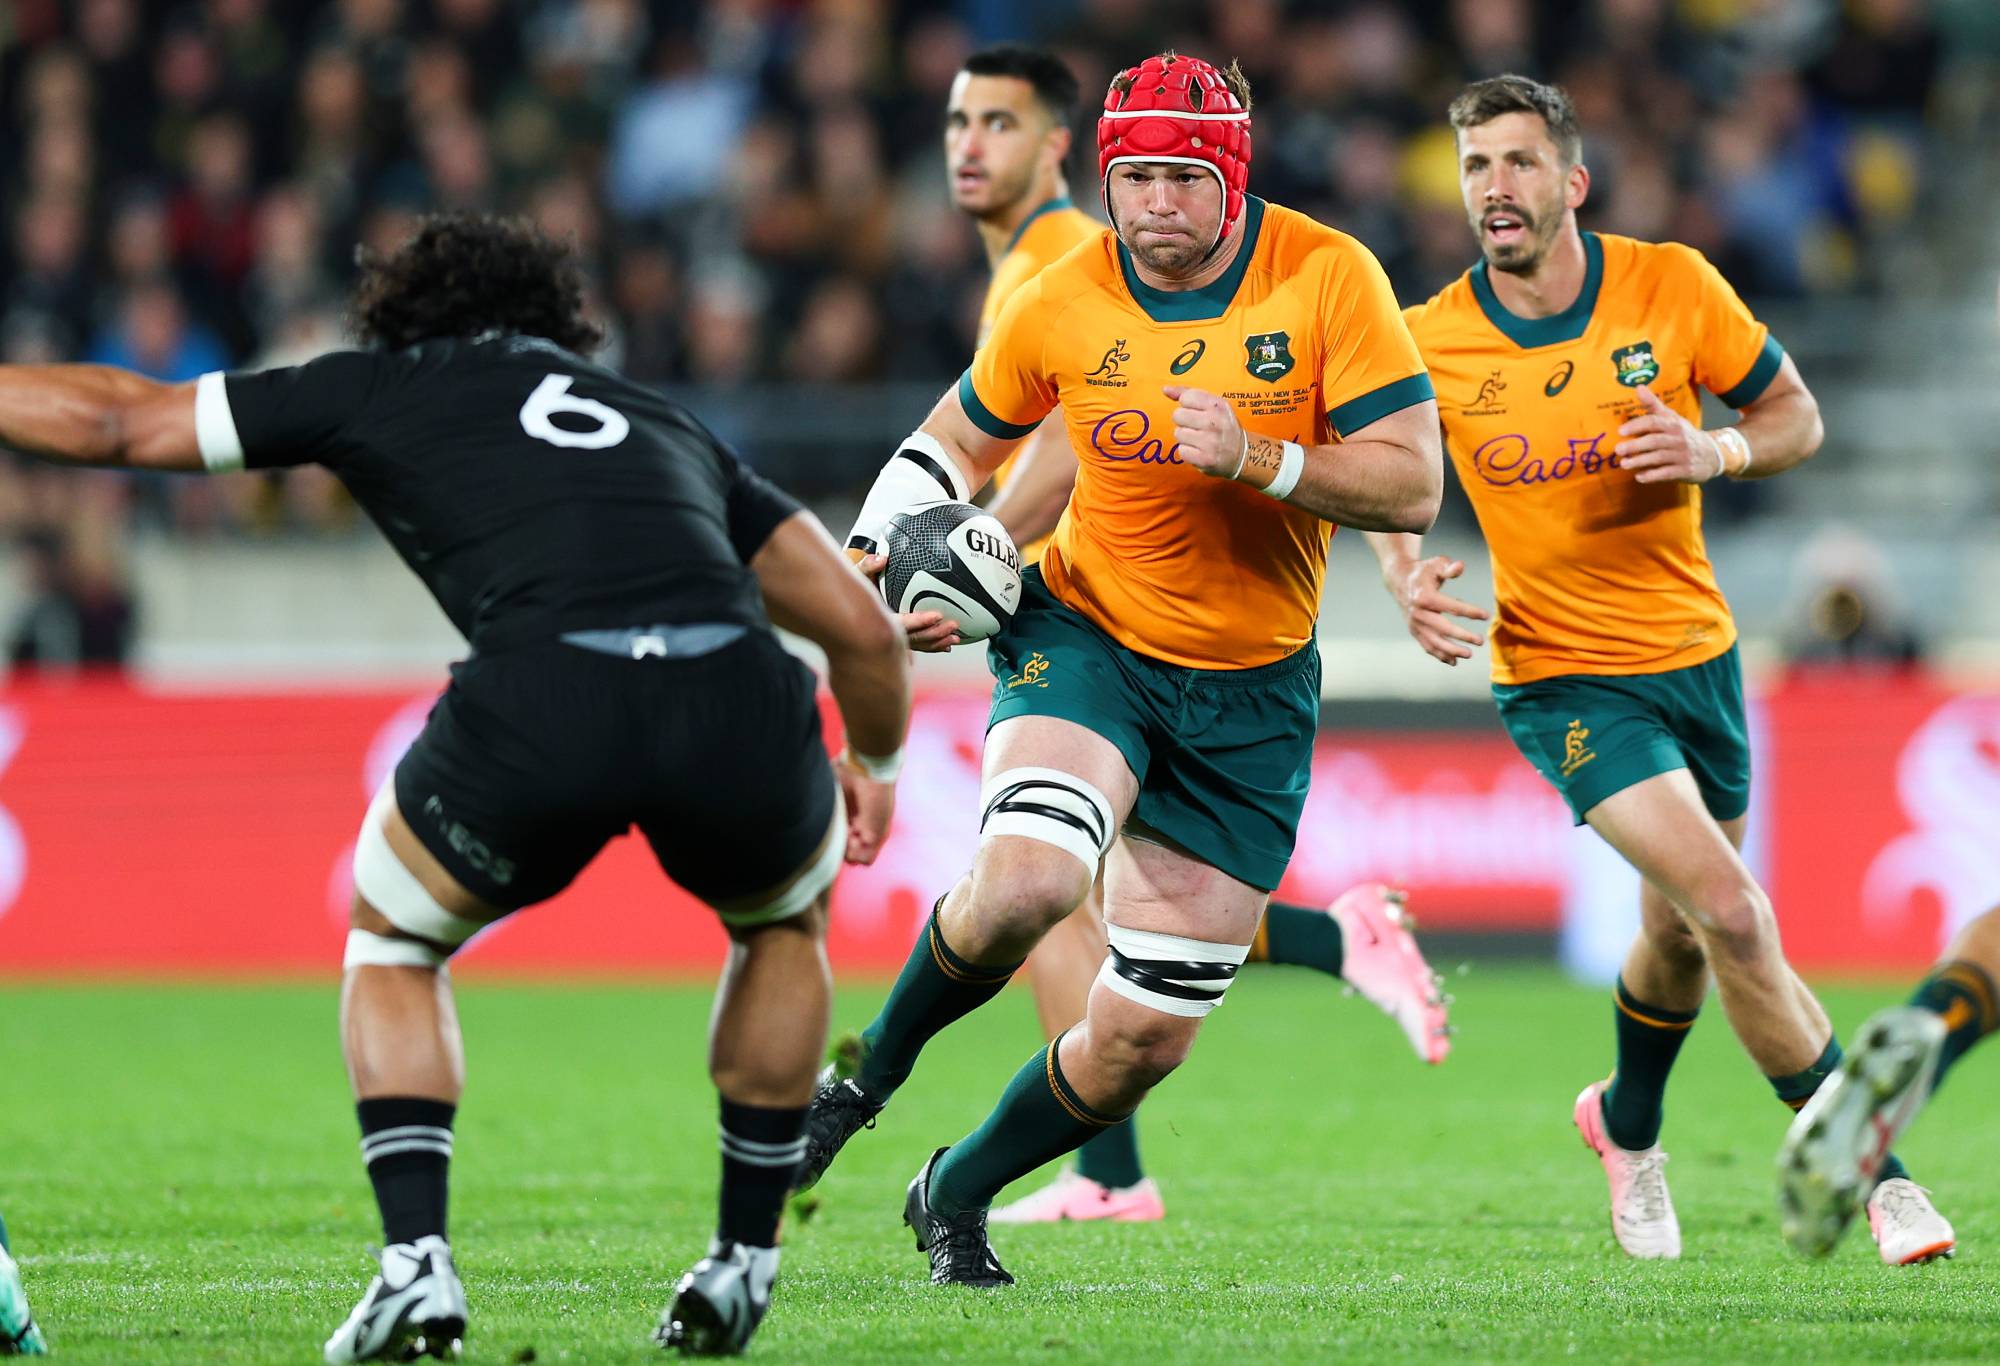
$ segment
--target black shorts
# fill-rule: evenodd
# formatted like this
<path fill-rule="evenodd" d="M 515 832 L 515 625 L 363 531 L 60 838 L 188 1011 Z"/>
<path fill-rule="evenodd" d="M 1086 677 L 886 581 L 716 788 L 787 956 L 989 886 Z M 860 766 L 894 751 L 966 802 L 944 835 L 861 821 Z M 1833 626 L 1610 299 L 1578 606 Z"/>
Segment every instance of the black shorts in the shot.
<path fill-rule="evenodd" d="M 557 641 L 476 656 L 452 667 L 452 680 L 393 776 L 398 807 L 417 836 L 463 886 L 490 904 L 512 910 L 546 899 L 567 886 L 610 839 L 638 826 L 669 878 L 711 905 L 777 888 L 808 863 L 827 837 L 837 795 L 820 724 L 814 675 L 767 633 L 756 631 L 695 659 L 621 658 Z"/>

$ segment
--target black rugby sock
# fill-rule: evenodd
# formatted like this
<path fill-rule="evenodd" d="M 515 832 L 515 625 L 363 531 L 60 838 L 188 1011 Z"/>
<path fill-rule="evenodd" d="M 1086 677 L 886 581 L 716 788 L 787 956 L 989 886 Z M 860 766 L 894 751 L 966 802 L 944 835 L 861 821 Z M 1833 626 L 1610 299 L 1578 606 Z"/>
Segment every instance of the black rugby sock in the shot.
<path fill-rule="evenodd" d="M 996 996 L 1021 964 L 994 967 L 975 964 L 958 956 L 945 942 L 935 907 L 878 1016 L 861 1034 L 866 1051 L 853 1079 L 874 1098 L 885 1102 L 906 1079 L 924 1045 L 941 1030 Z"/>
<path fill-rule="evenodd" d="M 722 1171 L 717 1238 L 756 1247 L 775 1247 L 784 1201 L 795 1182 L 806 1144 L 803 1134 L 807 1107 L 770 1108 L 738 1103 L 723 1097 L 720 1103 L 720 1140 Z"/>
<path fill-rule="evenodd" d="M 413 1242 L 425 1236 L 445 1237 L 449 1165 L 452 1153 L 455 1104 L 432 1099 L 397 1097 L 360 1100 L 356 1105 L 362 1132 L 361 1148 L 381 1214 L 386 1242 L 393 1244 Z"/>

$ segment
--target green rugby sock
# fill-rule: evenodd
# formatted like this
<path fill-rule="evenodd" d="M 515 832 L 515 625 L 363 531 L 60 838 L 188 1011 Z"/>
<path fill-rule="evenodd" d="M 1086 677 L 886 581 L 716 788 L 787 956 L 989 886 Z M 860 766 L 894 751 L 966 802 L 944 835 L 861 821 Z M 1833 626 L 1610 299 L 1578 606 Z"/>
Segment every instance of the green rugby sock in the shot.
<path fill-rule="evenodd" d="M 1123 1189 L 1139 1184 L 1144 1178 L 1137 1139 L 1135 1121 L 1129 1119 L 1101 1130 L 1076 1150 L 1076 1169 L 1079 1174 L 1105 1187 Z"/>
<path fill-rule="evenodd" d="M 1976 1043 L 2000 1025 L 2000 995 L 1992 978 L 1981 966 L 1961 959 L 1942 964 L 1919 985 L 1909 1004 L 1933 1011 L 1943 1019 L 1947 1032 L 1932 1083 L 1933 1091 L 1941 1083 L 1947 1071 Z"/>
<path fill-rule="evenodd" d="M 938 919 L 941 897 L 877 1017 L 862 1033 L 865 1051 L 854 1079 L 876 1099 L 886 1101 L 906 1079 L 924 1045 L 941 1030 L 997 995 L 1021 964 L 996 967 L 974 964 L 960 957 L 946 945 Z"/>
<path fill-rule="evenodd" d="M 933 1172 L 929 1188 L 930 1208 L 946 1215 L 988 1207 L 1007 1184 L 1076 1149 L 1103 1130 L 1120 1125 L 1120 1117 L 1103 1115 L 1082 1102 L 1064 1077 L 1057 1059 L 1061 1038 L 1036 1053 L 1009 1083 L 997 1106 L 977 1130 L 948 1150 Z"/>
<path fill-rule="evenodd" d="M 0 1218 L 0 1251 L 10 1251 L 10 1247 L 4 1218 Z"/>
<path fill-rule="evenodd" d="M 1248 961 L 1309 967 L 1338 977 L 1344 964 L 1344 942 L 1339 922 L 1324 910 L 1288 903 L 1273 902 L 1268 906 L 1253 943 Z"/>
<path fill-rule="evenodd" d="M 1845 1054 L 1836 1035 L 1832 1035 L 1817 1061 L 1801 1072 L 1768 1078 L 1780 1101 L 1794 1112 L 1799 1111 L 1823 1083 L 1839 1066 Z M 1908 1170 L 1892 1152 L 1885 1160 L 1878 1179 L 1885 1180 L 1909 1177 Z"/>
<path fill-rule="evenodd" d="M 1672 1066 L 1698 1013 L 1671 1011 L 1640 1001 L 1630 993 L 1620 977 L 1614 991 L 1617 1056 L 1615 1073 L 1602 1098 L 1606 1131 L 1612 1142 L 1627 1151 L 1641 1151 L 1655 1145 L 1662 1125 L 1664 1089 Z"/>

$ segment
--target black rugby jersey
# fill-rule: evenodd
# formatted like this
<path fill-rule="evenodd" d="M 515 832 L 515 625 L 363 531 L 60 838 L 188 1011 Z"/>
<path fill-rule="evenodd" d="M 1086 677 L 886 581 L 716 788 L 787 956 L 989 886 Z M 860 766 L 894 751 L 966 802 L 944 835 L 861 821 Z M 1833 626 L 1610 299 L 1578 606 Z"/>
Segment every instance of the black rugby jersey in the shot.
<path fill-rule="evenodd" d="M 758 586 L 745 564 L 798 503 L 753 472 L 680 405 L 539 338 L 511 336 L 480 340 L 438 339 L 395 352 L 345 351 L 290 368 L 202 376 L 197 389 L 197 426 L 204 462 L 214 470 L 320 463 L 336 474 L 476 650 L 546 639 L 571 631 L 719 621 L 769 630 Z"/>

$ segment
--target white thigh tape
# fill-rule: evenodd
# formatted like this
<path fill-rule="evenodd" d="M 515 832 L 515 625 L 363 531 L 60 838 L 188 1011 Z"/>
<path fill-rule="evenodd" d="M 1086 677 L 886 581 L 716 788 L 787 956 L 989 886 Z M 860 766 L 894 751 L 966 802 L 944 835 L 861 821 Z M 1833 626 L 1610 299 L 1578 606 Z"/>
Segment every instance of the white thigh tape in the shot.
<path fill-rule="evenodd" d="M 847 829 L 844 799 L 836 794 L 833 818 L 826 841 L 812 865 L 769 902 L 758 907 L 716 912 L 727 926 L 741 928 L 769 924 L 802 914 L 834 882 L 844 859 Z"/>
<path fill-rule="evenodd" d="M 1106 925 L 1110 951 L 1096 980 L 1130 1000 L 1168 1014 L 1190 1018 L 1201 1018 L 1218 1006 L 1249 951 L 1249 945 L 1231 945 Z"/>
<path fill-rule="evenodd" d="M 342 966 L 349 969 L 361 966 L 403 966 L 441 969 L 446 961 L 446 956 L 431 946 L 416 940 L 383 936 L 359 928 L 350 930 Z"/>
<path fill-rule="evenodd" d="M 1040 840 L 1071 853 L 1095 872 L 1116 831 L 1110 801 L 1093 785 L 1067 772 L 1048 768 L 1022 767 L 999 773 L 983 784 L 981 839 L 1010 835 Z"/>
<path fill-rule="evenodd" d="M 456 947 L 484 927 L 481 922 L 451 914 L 429 892 L 390 848 L 382 827 L 393 804 L 393 777 L 385 780 L 366 816 L 357 843 L 353 864 L 355 889 L 361 898 L 404 933 Z"/>

